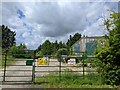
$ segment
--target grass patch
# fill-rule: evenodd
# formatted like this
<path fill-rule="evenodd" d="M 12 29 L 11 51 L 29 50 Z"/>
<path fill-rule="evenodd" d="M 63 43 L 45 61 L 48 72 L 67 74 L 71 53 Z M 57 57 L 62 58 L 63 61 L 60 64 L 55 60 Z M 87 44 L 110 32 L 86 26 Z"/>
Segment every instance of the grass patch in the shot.
<path fill-rule="evenodd" d="M 2 65 L 2 48 L 0 46 L 0 69 Z"/>
<path fill-rule="evenodd" d="M 80 74 L 78 74 L 67 72 L 63 73 L 60 80 L 59 77 L 56 76 L 59 74 L 55 73 L 49 74 L 43 77 L 39 78 L 36 79 L 36 83 L 42 84 L 43 87 L 48 88 L 113 88 L 113 87 L 108 85 L 104 85 L 102 82 L 102 79 L 100 75 L 98 74 L 93 73 L 85 75 L 84 79 Z"/>
<path fill-rule="evenodd" d="M 15 58 L 14 60 L 13 56 L 9 56 L 11 55 L 7 56 L 6 66 L 11 65 L 15 63 Z M 5 63 L 5 59 L 4 55 L 1 55 L 0 58 L 0 68 L 3 68 Z"/>

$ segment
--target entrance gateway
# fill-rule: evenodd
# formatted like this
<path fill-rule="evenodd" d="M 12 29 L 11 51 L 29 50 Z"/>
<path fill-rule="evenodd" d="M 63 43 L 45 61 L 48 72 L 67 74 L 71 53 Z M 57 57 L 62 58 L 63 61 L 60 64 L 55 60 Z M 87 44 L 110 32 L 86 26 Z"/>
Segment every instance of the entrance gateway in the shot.
<path fill-rule="evenodd" d="M 36 57 L 35 52 L 36 51 L 31 51 L 34 53 L 30 54 L 32 57 L 33 58 L 28 57 L 23 59 L 19 58 L 15 59 L 16 63 L 11 65 L 8 65 L 7 60 L 7 54 L 5 54 L 4 66 L 3 73 L 3 84 L 9 84 L 7 85 L 11 84 L 15 85 L 16 84 L 20 85 L 21 84 L 29 84 L 36 83 L 38 82 L 34 79 L 42 77 L 45 75 L 50 73 L 50 72 L 54 73 L 52 72 L 58 73 L 59 80 L 60 78 L 61 80 L 62 73 L 66 72 L 70 72 L 75 73 L 75 72 L 79 73 L 80 77 L 80 78 L 85 76 L 85 73 L 96 72 L 96 70 L 92 70 L 92 68 L 86 67 L 85 66 L 84 61 L 87 57 L 83 54 L 84 55 L 80 56 L 79 57 L 81 61 L 81 65 L 71 65 L 75 63 L 75 60 L 71 59 L 73 60 L 70 61 L 70 66 L 69 63 L 64 63 L 60 62 L 57 60 L 51 57 L 53 59 L 48 58 L 47 62 L 46 63 L 43 59 L 43 57 Z M 71 69 L 75 68 L 75 71 L 70 70 L 70 71 L 66 71 L 66 69 L 68 70 L 68 68 L 73 68 Z M 91 57 L 89 55 L 89 58 L 94 58 L 93 56 Z M 90 71 L 85 70 L 85 69 L 86 68 L 90 70 Z M 79 56 L 74 56 L 75 58 Z M 73 58 L 72 55 L 71 57 Z"/>
<path fill-rule="evenodd" d="M 35 60 L 34 56 L 35 58 L 35 51 L 33 50 L 29 50 L 30 53 L 31 51 L 29 59 L 25 58 L 27 59 L 23 58 L 25 59 L 21 58 L 23 59 L 19 58 L 15 59 L 15 64 L 9 65 L 8 64 L 7 54 L 8 53 L 4 54 L 5 58 L 3 58 L 4 63 L 3 68 L 3 72 L 2 70 L 3 74 L 2 76 L 3 78 L 2 84 L 29 84 L 34 83 L 34 64 L 33 64 Z M 17 56 L 21 54 L 16 54 L 13 56 Z"/>
<path fill-rule="evenodd" d="M 38 57 L 35 55 L 35 51 L 33 50 L 29 50 L 30 54 L 29 58 L 27 57 L 26 59 L 24 58 L 25 59 L 21 58 L 23 59 L 19 58 L 15 59 L 15 64 L 9 65 L 7 65 L 8 60 L 7 57 L 7 52 L 4 56 L 6 57 L 4 58 L 3 58 L 5 62 L 4 61 L 3 74 L 3 79 L 2 84 L 30 84 L 35 83 L 35 75 L 36 73 L 35 68 L 38 69 L 40 69 L 36 67 L 42 67 L 39 65 L 46 65 L 50 64 L 48 62 L 49 58 L 45 56 L 46 57 Z M 13 56 L 17 56 L 21 54 L 16 54 Z M 40 73 L 39 76 L 40 78 Z"/>

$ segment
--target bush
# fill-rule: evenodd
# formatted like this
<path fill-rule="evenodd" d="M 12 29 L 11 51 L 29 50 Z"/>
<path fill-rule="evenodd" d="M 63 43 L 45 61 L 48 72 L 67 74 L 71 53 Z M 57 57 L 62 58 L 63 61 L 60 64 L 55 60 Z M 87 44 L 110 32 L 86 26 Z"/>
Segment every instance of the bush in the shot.
<path fill-rule="evenodd" d="M 62 55 L 68 55 L 68 52 L 66 48 L 62 48 L 58 50 L 57 53 L 57 58 L 60 63 L 60 61 L 63 62 L 64 61 L 62 57 Z"/>
<path fill-rule="evenodd" d="M 105 82 L 106 84 L 111 85 L 120 85 L 120 29 L 119 31 L 120 27 L 120 19 L 119 17 L 120 13 L 115 13 L 115 12 L 111 14 L 109 20 L 108 18 L 105 22 L 106 29 L 107 29 L 109 33 L 107 37 L 106 35 L 105 38 L 102 45 L 101 43 L 96 51 L 96 56 L 97 56 L 99 60 L 98 63 L 99 63 L 98 65 L 100 73 L 104 76 Z M 110 27 L 115 26 L 112 28 Z"/>

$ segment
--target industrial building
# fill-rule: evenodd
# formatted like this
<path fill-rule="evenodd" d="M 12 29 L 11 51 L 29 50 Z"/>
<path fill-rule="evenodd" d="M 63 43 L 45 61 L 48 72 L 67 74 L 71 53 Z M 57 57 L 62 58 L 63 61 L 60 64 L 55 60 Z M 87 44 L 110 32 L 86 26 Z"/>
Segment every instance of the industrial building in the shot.
<path fill-rule="evenodd" d="M 73 52 L 75 55 L 78 54 L 85 52 L 88 54 L 94 54 L 94 51 L 97 46 L 96 40 L 97 42 L 99 40 L 103 37 L 101 36 L 97 36 L 93 37 L 83 37 L 81 38 L 76 42 L 72 45 Z"/>

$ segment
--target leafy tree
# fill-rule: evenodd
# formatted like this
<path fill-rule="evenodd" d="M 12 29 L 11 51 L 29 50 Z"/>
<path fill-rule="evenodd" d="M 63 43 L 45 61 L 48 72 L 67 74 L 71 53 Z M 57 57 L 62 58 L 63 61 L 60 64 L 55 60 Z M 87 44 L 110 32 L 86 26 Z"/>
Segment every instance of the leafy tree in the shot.
<path fill-rule="evenodd" d="M 12 56 L 16 57 L 17 58 L 31 58 L 31 57 L 33 54 L 33 52 L 29 51 L 26 46 L 26 45 L 21 43 L 19 46 L 16 46 L 15 44 L 10 48 L 9 53 L 13 55 Z"/>
<path fill-rule="evenodd" d="M 76 34 L 72 37 L 70 34 L 70 38 L 69 38 L 67 43 L 66 44 L 61 41 L 59 42 L 56 40 L 55 42 L 51 42 L 48 40 L 46 40 L 43 44 L 38 47 L 37 51 L 39 54 L 48 55 L 56 55 L 56 54 L 58 50 L 58 49 L 63 48 L 67 48 L 68 52 L 72 51 L 71 48 L 72 44 L 73 44 L 78 40 L 81 38 L 81 34 L 77 33 L 74 33 Z"/>
<path fill-rule="evenodd" d="M 57 39 L 54 44 L 56 49 L 56 53 L 59 48 L 59 45 L 57 41 Z"/>
<path fill-rule="evenodd" d="M 58 50 L 58 49 L 62 48 L 66 48 L 65 42 L 64 44 L 62 41 L 58 42 L 57 39 L 55 42 L 51 42 L 48 40 L 46 40 L 43 44 L 39 46 L 37 50 L 37 54 L 48 55 L 56 55 L 56 54 Z"/>
<path fill-rule="evenodd" d="M 41 49 L 41 43 L 36 50 L 38 53 Z"/>
<path fill-rule="evenodd" d="M 2 47 L 2 27 L 0 25 L 0 51 Z"/>
<path fill-rule="evenodd" d="M 27 49 L 26 45 L 21 43 L 18 47 L 19 52 L 17 53 L 24 54 L 25 53 L 25 49 Z"/>
<path fill-rule="evenodd" d="M 70 55 L 71 54 L 72 54 L 71 46 L 77 41 L 81 38 L 81 34 L 77 33 L 75 33 L 72 38 L 71 34 L 66 44 L 67 45 L 67 49 Z"/>
<path fill-rule="evenodd" d="M 12 55 L 18 53 L 18 51 L 19 51 L 17 46 L 15 44 L 10 48 L 10 52 Z"/>
<path fill-rule="evenodd" d="M 65 42 L 64 44 L 61 40 L 59 43 L 59 49 L 62 48 L 66 48 Z"/>
<path fill-rule="evenodd" d="M 51 55 L 52 53 L 51 46 L 51 42 L 48 40 L 47 40 L 42 44 L 41 49 L 41 51 L 43 55 Z"/>
<path fill-rule="evenodd" d="M 98 65 L 100 65 L 99 69 L 103 76 L 104 76 L 105 82 L 107 84 L 116 85 L 120 85 L 120 13 L 113 12 L 110 14 L 110 18 L 104 21 L 106 22 L 104 23 L 106 27 L 106 28 L 108 31 L 109 32 L 108 35 L 105 36 L 105 39 L 103 39 L 103 43 L 102 43 L 100 48 L 99 46 L 97 50 L 96 51 L 96 56 L 98 57 L 100 64 Z"/>
<path fill-rule="evenodd" d="M 7 26 L 4 25 L 0 26 L 1 28 L 2 26 L 2 48 L 5 49 L 10 49 L 13 45 L 14 43 L 15 45 L 15 37 L 16 33 L 15 32 L 10 30 Z"/>
<path fill-rule="evenodd" d="M 59 46 L 57 42 L 58 41 L 54 42 L 51 43 L 52 55 L 56 55 L 57 49 L 58 51 Z"/>

